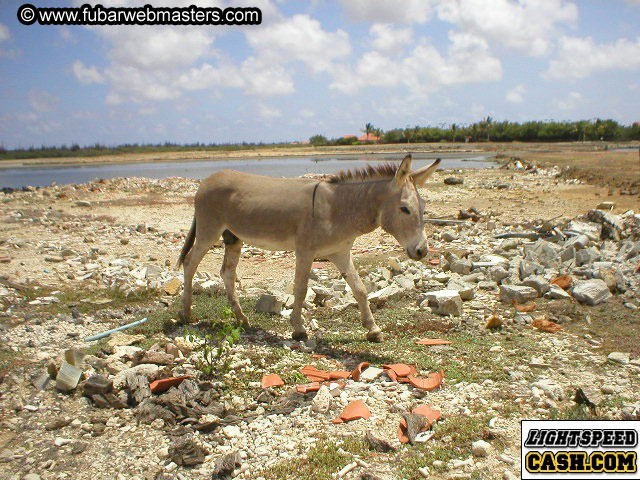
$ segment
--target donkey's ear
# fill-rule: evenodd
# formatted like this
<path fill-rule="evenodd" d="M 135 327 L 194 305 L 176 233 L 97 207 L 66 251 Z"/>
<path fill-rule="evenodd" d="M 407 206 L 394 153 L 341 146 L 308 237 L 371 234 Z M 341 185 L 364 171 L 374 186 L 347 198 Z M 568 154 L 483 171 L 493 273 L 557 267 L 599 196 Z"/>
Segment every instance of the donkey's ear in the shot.
<path fill-rule="evenodd" d="M 428 166 L 423 167 L 411 173 L 411 179 L 416 186 L 420 186 L 424 184 L 429 177 L 436 171 L 440 164 L 441 159 L 437 159 L 435 162 Z"/>
<path fill-rule="evenodd" d="M 412 158 L 411 154 L 407 154 L 404 158 L 400 166 L 396 172 L 394 179 L 394 181 L 398 186 L 402 186 L 407 178 L 408 178 L 411 172 L 411 166 Z"/>

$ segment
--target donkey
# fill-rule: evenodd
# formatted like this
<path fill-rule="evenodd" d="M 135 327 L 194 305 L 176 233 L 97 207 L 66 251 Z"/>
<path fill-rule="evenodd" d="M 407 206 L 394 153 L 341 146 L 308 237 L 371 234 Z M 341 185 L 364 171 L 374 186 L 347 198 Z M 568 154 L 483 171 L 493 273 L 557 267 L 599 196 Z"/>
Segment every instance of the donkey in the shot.
<path fill-rule="evenodd" d="M 429 166 L 411 172 L 412 155 L 406 155 L 400 165 L 385 164 L 341 173 L 324 180 L 275 178 L 224 170 L 219 171 L 202 181 L 195 196 L 195 216 L 178 260 L 178 266 L 184 264 L 184 285 L 181 316 L 183 321 L 190 321 L 192 298 L 192 279 L 199 264 L 208 250 L 222 236 L 226 247 L 221 272 L 228 300 L 237 319 L 248 327 L 248 320 L 241 308 L 235 291 L 236 270 L 243 242 L 265 249 L 294 251 L 296 260 L 293 310 L 290 319 L 294 340 L 307 340 L 307 335 L 302 320 L 302 309 L 312 263 L 315 258 L 327 258 L 335 265 L 352 290 L 360 311 L 362 324 L 367 330 L 366 340 L 380 343 L 383 339 L 382 330 L 376 325 L 368 303 L 367 292 L 353 264 L 350 250 L 356 238 L 380 226 L 402 245 L 411 259 L 420 260 L 427 254 L 428 246 L 424 231 L 423 213 L 425 202 L 416 191 L 439 166 L 440 158 Z"/>

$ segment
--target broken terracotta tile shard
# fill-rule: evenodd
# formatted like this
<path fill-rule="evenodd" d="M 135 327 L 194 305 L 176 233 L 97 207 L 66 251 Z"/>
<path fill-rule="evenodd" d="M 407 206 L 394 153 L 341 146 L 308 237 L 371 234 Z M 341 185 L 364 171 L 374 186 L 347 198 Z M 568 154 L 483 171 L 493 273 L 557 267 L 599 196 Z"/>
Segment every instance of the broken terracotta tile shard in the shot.
<path fill-rule="evenodd" d="M 444 378 L 444 371 L 440 369 L 440 372 L 434 373 L 429 374 L 427 378 L 416 377 L 412 375 L 408 376 L 408 380 L 414 387 L 429 391 L 437 389 L 441 385 Z"/>
<path fill-rule="evenodd" d="M 503 325 L 503 321 L 501 317 L 495 314 L 488 318 L 485 328 L 489 329 L 493 329 L 501 327 Z"/>
<path fill-rule="evenodd" d="M 351 372 L 339 370 L 328 372 L 309 365 L 308 365 L 299 370 L 312 382 L 317 381 L 325 381 L 330 380 L 345 379 L 351 377 Z"/>
<path fill-rule="evenodd" d="M 452 343 L 451 341 L 442 339 L 421 339 L 417 341 L 416 340 L 416 344 L 421 345 L 431 346 L 442 345 L 447 345 Z"/>
<path fill-rule="evenodd" d="M 562 275 L 552 279 L 550 283 L 558 286 L 563 289 L 565 289 L 569 287 L 572 283 L 572 277 L 568 275 Z"/>
<path fill-rule="evenodd" d="M 168 390 L 172 387 L 180 385 L 185 379 L 190 378 L 189 376 L 180 376 L 176 377 L 173 377 L 162 379 L 157 380 L 150 383 L 149 387 L 152 393 L 161 393 Z"/>
<path fill-rule="evenodd" d="M 313 359 L 321 359 L 326 358 L 326 355 L 320 354 L 312 354 L 311 357 Z"/>
<path fill-rule="evenodd" d="M 389 365 L 383 365 L 382 367 L 387 375 L 394 381 L 403 381 L 403 377 L 405 380 L 410 375 L 414 375 L 417 373 L 415 365 L 399 364 L 391 364 Z"/>
<path fill-rule="evenodd" d="M 412 410 L 411 414 L 414 414 L 413 420 L 417 416 L 424 418 L 424 423 L 417 431 L 414 424 L 411 430 L 406 419 L 413 417 L 407 417 L 406 413 L 401 420 L 397 431 L 399 440 L 403 443 L 413 443 L 417 435 L 422 432 L 426 431 L 437 421 L 441 419 L 441 412 L 433 409 L 426 405 L 422 405 Z"/>
<path fill-rule="evenodd" d="M 515 300 L 512 301 L 513 305 L 518 312 L 523 312 L 521 313 L 530 312 L 536 309 L 537 305 L 535 302 L 531 301 L 525 304 L 521 304 L 519 303 Z"/>
<path fill-rule="evenodd" d="M 300 393 L 306 394 L 307 393 L 315 392 L 319 390 L 321 386 L 320 382 L 315 381 L 307 384 L 301 385 L 296 386 L 296 390 Z"/>
<path fill-rule="evenodd" d="M 360 400 L 356 400 L 347 405 L 341 414 L 338 418 L 332 420 L 332 423 L 343 423 L 362 418 L 366 419 L 370 418 L 371 414 L 368 408 L 364 402 Z"/>
<path fill-rule="evenodd" d="M 283 386 L 284 382 L 281 377 L 277 374 L 270 374 L 268 375 L 264 375 L 262 378 L 261 384 L 262 388 L 267 388 L 272 387 Z"/>
<path fill-rule="evenodd" d="M 361 362 L 351 373 L 351 377 L 352 377 L 354 381 L 359 381 L 362 371 L 369 367 L 371 363 L 367 362 Z"/>
<path fill-rule="evenodd" d="M 562 326 L 552 321 L 543 318 L 539 318 L 534 320 L 531 324 L 531 326 L 542 331 L 547 332 L 553 333 L 554 332 L 558 332 L 563 330 Z"/>
<path fill-rule="evenodd" d="M 322 370 L 316 369 L 318 368 L 308 365 L 300 369 L 300 372 L 309 378 L 312 382 L 319 381 L 329 380 L 328 372 Z"/>
<path fill-rule="evenodd" d="M 422 415 L 426 417 L 430 425 L 431 425 L 442 418 L 442 413 L 438 410 L 433 409 L 426 405 L 421 405 L 412 410 L 412 413 Z"/>

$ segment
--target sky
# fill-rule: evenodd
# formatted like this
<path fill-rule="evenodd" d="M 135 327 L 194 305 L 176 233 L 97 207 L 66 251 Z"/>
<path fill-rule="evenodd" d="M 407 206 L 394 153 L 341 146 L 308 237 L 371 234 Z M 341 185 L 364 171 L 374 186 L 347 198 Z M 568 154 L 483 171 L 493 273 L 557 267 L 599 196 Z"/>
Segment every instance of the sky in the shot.
<path fill-rule="evenodd" d="M 330 138 L 360 133 L 366 122 L 384 130 L 409 126 L 465 124 L 490 116 L 496 121 L 559 120 L 611 118 L 627 125 L 640 120 L 640 0 L 210 0 L 103 0 L 103 6 L 140 6 L 150 2 L 155 6 L 250 6 L 262 9 L 262 25 L 252 26 L 27 26 L 18 23 L 16 12 L 22 2 L 0 0 L 0 146 L 11 149 L 45 145 L 152 143 L 203 143 L 303 141 L 318 133 Z M 80 6 L 84 0 L 32 2 L 38 6 Z"/>

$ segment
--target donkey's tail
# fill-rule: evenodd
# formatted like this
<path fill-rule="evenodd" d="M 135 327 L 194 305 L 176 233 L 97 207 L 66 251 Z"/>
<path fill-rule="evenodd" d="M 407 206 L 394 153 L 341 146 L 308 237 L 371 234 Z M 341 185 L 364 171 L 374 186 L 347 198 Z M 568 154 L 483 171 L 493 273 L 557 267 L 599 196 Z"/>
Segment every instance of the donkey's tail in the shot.
<path fill-rule="evenodd" d="M 194 243 L 196 231 L 196 220 L 195 215 L 191 227 L 187 236 L 179 257 L 176 268 L 180 267 L 183 263 L 186 256 L 191 249 Z"/>

